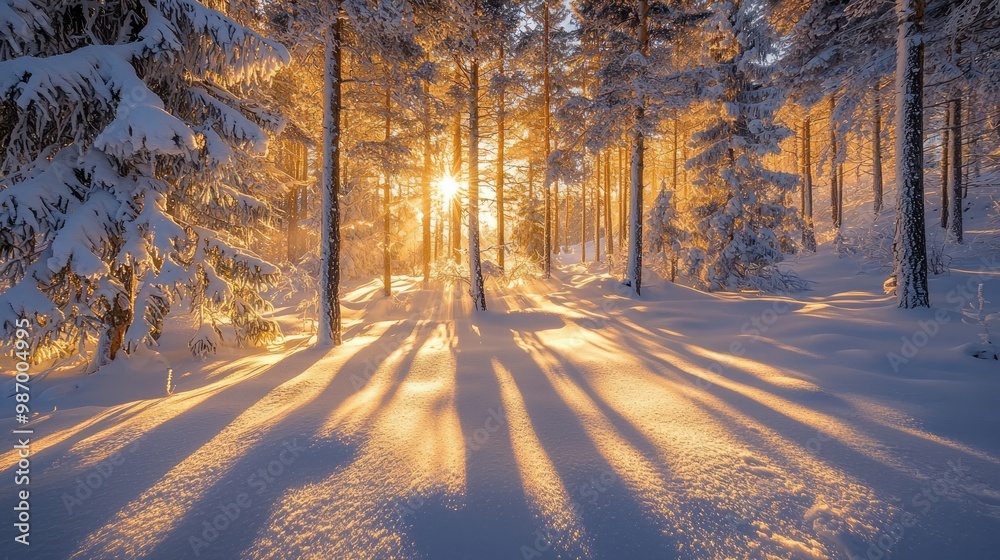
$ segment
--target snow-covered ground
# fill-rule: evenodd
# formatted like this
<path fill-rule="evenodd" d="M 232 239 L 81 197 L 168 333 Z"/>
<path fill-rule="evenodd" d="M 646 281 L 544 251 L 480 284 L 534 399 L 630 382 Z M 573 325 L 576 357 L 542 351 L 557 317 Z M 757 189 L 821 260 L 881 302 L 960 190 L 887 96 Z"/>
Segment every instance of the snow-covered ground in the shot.
<path fill-rule="evenodd" d="M 368 558 L 487 559 L 562 558 L 994 558 L 1000 544 L 1000 363 L 970 357 L 966 346 L 978 340 L 977 327 L 962 323 L 958 308 L 965 287 L 984 281 L 986 298 L 1000 303 L 1000 262 L 983 271 L 976 262 L 954 263 L 949 274 L 931 278 L 933 309 L 902 311 L 881 291 L 885 273 L 838 257 L 827 247 L 792 264 L 814 283 L 812 291 L 790 297 L 704 293 L 655 279 L 638 299 L 623 295 L 615 279 L 566 260 L 552 278 L 505 291 L 491 285 L 489 312 L 476 314 L 460 291 L 399 277 L 396 297 L 386 300 L 374 281 L 346 295 L 346 345 L 327 353 L 310 348 L 307 326 L 285 309 L 286 344 L 263 351 L 232 351 L 203 363 L 185 357 L 182 338 L 164 340 L 162 354 L 147 352 L 93 375 L 39 380 L 35 404 L 45 410 L 29 424 L 36 432 L 31 470 L 31 558 Z M 0 496 L 11 496 L 15 454 L 0 455 Z M 10 518 L 4 525 L 3 551 L 15 556 Z M 167 368 L 172 370 L 173 393 L 167 396 Z"/>

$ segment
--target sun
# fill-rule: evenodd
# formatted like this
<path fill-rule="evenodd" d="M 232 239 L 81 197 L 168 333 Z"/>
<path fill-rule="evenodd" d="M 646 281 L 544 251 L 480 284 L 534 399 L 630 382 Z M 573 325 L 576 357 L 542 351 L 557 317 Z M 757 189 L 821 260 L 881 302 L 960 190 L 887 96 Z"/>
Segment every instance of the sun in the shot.
<path fill-rule="evenodd" d="M 458 194 L 460 187 L 459 182 L 449 174 L 444 174 L 438 181 L 438 188 L 444 202 L 450 201 L 454 196 Z"/>

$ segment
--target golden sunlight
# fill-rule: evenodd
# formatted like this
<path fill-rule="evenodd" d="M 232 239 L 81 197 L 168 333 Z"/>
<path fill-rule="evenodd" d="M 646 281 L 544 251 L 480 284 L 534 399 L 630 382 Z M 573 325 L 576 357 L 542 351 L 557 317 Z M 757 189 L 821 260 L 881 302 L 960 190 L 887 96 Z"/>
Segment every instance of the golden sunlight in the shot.
<path fill-rule="evenodd" d="M 438 180 L 438 189 L 442 199 L 442 203 L 446 206 L 449 204 L 453 197 L 460 193 L 461 185 L 454 177 L 447 173 Z"/>

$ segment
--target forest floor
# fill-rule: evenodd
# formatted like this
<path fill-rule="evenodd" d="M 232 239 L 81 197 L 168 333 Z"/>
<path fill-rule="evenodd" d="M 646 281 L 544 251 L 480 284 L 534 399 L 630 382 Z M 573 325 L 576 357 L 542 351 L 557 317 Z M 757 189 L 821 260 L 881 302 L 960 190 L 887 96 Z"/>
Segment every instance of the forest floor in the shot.
<path fill-rule="evenodd" d="M 181 335 L 166 336 L 159 352 L 145 352 L 90 376 L 39 378 L 33 403 L 45 410 L 33 419 L 30 554 L 13 542 L 11 505 L 2 528 L 5 558 L 270 558 L 375 559 L 682 558 L 995 558 L 1000 542 L 1000 363 L 969 356 L 979 327 L 962 323 L 959 308 L 976 301 L 966 289 L 983 281 L 987 298 L 1000 303 L 1000 267 L 968 259 L 931 280 L 933 308 L 901 311 L 882 290 L 885 270 L 846 263 L 827 246 L 793 264 L 813 290 L 791 296 L 708 294 L 657 279 L 648 282 L 639 298 L 623 293 L 615 279 L 566 255 L 551 279 L 489 293 L 490 311 L 475 314 L 462 290 L 399 277 L 393 298 L 383 298 L 378 282 L 357 286 L 345 296 L 345 345 L 330 351 L 315 350 L 293 308 L 279 309 L 287 336 L 284 344 L 265 350 L 224 349 L 204 363 L 190 358 Z M 15 452 L 0 454 L 0 500 L 14 500 Z M 167 368 L 172 369 L 173 392 L 167 396 Z"/>

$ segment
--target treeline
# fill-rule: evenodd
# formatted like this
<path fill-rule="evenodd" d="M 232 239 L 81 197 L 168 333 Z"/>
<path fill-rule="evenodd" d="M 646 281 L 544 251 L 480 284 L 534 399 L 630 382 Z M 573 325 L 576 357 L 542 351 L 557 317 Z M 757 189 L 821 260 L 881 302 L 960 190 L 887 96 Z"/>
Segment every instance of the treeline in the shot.
<path fill-rule="evenodd" d="M 264 345 L 280 335 L 263 294 L 279 283 L 281 262 L 317 278 L 321 343 L 340 343 L 340 279 L 381 277 L 388 296 L 394 273 L 466 282 L 477 309 L 487 308 L 486 278 L 551 272 L 553 256 L 579 244 L 581 260 L 602 261 L 638 294 L 649 267 L 709 290 L 796 290 L 804 281 L 777 266 L 788 253 L 816 250 L 816 223 L 830 224 L 835 240 L 844 223 L 844 190 L 866 188 L 875 217 L 893 208 L 898 222 L 893 276 L 901 307 L 928 306 L 923 208 L 927 162 L 940 172 L 941 224 L 960 243 L 968 174 L 989 165 L 1000 141 L 1000 4 L 997 0 L 865 2 L 792 0 L 689 1 L 555 0 L 349 0 L 260 4 L 159 0 L 105 4 L 35 0 L 0 0 L 0 93 L 0 221 L 0 322 L 9 338 L 18 318 L 28 317 L 38 361 L 93 351 L 93 367 L 158 340 L 166 313 L 183 305 L 194 312 L 200 326 L 191 350 L 204 355 L 226 339 Z"/>

